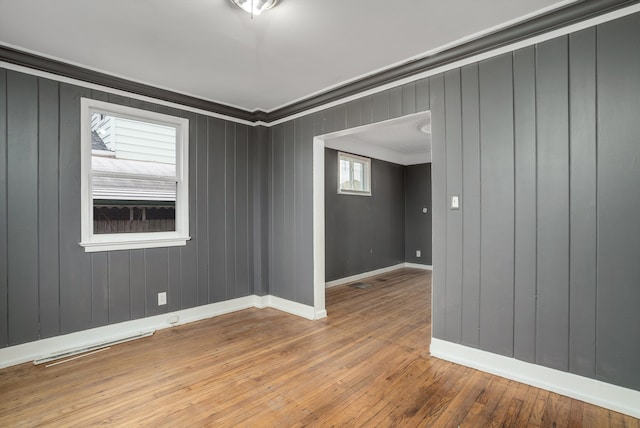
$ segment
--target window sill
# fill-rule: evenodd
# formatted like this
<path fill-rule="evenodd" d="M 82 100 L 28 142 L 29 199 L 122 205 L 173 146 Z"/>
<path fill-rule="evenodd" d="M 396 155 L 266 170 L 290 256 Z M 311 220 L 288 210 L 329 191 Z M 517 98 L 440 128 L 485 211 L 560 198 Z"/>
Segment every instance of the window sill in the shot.
<path fill-rule="evenodd" d="M 186 246 L 187 241 L 191 239 L 190 237 L 181 237 L 179 238 L 173 238 L 159 239 L 118 241 L 98 242 L 81 242 L 78 244 L 84 248 L 85 252 L 99 252 L 106 251 L 129 250 L 151 248 L 159 248 L 179 246 Z"/>

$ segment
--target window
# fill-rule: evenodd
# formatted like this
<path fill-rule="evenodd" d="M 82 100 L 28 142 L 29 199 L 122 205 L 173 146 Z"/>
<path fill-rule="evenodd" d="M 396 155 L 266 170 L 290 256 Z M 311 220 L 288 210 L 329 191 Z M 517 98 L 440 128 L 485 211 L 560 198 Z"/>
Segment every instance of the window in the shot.
<path fill-rule="evenodd" d="M 184 245 L 189 238 L 188 207 L 188 119 L 181 118 L 83 98 L 81 102 L 81 209 L 82 245 L 87 252 L 175 246 Z"/>
<path fill-rule="evenodd" d="M 338 154 L 338 193 L 345 194 L 371 196 L 371 159 L 340 152 Z"/>

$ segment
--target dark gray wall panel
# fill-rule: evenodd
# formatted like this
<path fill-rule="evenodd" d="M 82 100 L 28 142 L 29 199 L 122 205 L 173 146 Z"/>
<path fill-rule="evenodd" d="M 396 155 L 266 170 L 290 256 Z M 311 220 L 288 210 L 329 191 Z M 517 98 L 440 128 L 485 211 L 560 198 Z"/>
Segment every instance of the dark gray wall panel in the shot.
<path fill-rule="evenodd" d="M 362 111 L 361 116 L 362 125 L 369 124 L 373 123 L 374 119 L 373 118 L 373 97 L 372 95 L 361 98 L 362 107 Z M 320 135 L 322 132 L 316 132 L 315 135 Z"/>
<path fill-rule="evenodd" d="M 425 111 L 430 109 L 430 99 L 431 101 L 430 92 L 430 82 L 428 78 L 424 78 L 415 82 L 416 88 L 416 112 Z"/>
<path fill-rule="evenodd" d="M 236 131 L 235 188 L 236 224 L 235 232 L 236 240 L 235 254 L 236 264 L 236 297 L 240 297 L 249 295 L 249 269 L 250 259 L 248 238 L 250 229 L 249 220 L 249 190 L 248 185 L 249 179 L 248 174 L 249 170 L 248 159 L 248 131 L 246 125 L 237 125 Z"/>
<path fill-rule="evenodd" d="M 431 246 L 431 164 L 420 164 L 405 166 L 405 262 L 430 265 L 432 261 Z M 416 250 L 421 250 L 421 257 L 416 257 Z M 427 213 L 423 213 L 423 208 L 427 208 Z"/>
<path fill-rule="evenodd" d="M 446 291 L 446 245 L 447 241 L 446 232 L 447 213 L 446 154 L 445 111 L 444 76 L 438 75 L 429 78 L 429 88 L 432 128 L 432 226 L 432 252 L 433 267 L 432 280 L 433 284 L 441 284 L 432 288 L 432 333 L 434 337 L 445 338 Z"/>
<path fill-rule="evenodd" d="M 344 105 L 339 105 L 333 108 L 335 112 L 335 125 L 334 130 L 341 130 L 346 128 L 346 106 Z"/>
<path fill-rule="evenodd" d="M 108 272 L 108 253 L 96 253 L 91 255 L 91 268 L 92 282 L 91 286 L 92 302 L 92 327 L 99 327 L 109 324 L 109 292 L 108 287 L 109 283 Z"/>
<path fill-rule="evenodd" d="M 300 169 L 302 173 L 303 204 L 302 218 L 302 238 L 301 242 L 302 246 L 301 250 L 302 254 L 302 267 L 306 277 L 300 277 L 300 284 L 306 284 L 309 273 L 313 274 L 314 269 L 313 250 L 313 167 L 304 167 L 306 165 L 313 165 L 313 119 L 308 116 L 303 118 L 302 125 L 303 130 L 302 135 L 303 140 L 302 149 L 303 153 L 302 158 L 303 165 Z M 314 291 L 313 287 L 299 287 L 298 296 L 301 303 L 309 305 L 314 305 Z"/>
<path fill-rule="evenodd" d="M 226 205 L 219 202 L 226 200 L 226 157 L 225 124 L 223 120 L 214 118 L 208 118 L 209 150 L 208 193 L 207 202 L 209 206 L 209 278 L 210 296 L 211 302 L 218 302 L 227 299 L 226 280 Z"/>
<path fill-rule="evenodd" d="M 417 112 L 416 101 L 416 82 L 411 82 L 402 86 L 402 102 L 401 115 L 407 115 L 412 114 Z"/>
<path fill-rule="evenodd" d="M 640 211 L 640 145 L 638 141 L 640 130 L 640 53 L 638 42 L 640 38 L 640 13 L 605 24 L 598 29 L 597 102 L 598 121 L 597 220 L 598 245 L 597 254 L 597 377 L 605 381 L 640 390 L 640 312 L 637 307 L 640 300 L 640 223 L 637 216 Z"/>
<path fill-rule="evenodd" d="M 294 190 L 292 194 L 295 214 L 293 228 L 294 239 L 293 280 L 294 284 L 302 283 L 306 279 L 307 271 L 305 271 L 304 256 L 303 250 L 304 246 L 304 221 L 303 210 L 305 185 L 304 180 L 305 173 L 301 167 L 304 163 L 303 119 L 297 119 L 292 123 L 294 134 L 289 136 L 293 138 L 294 173 L 293 182 Z M 342 127 L 346 126 L 346 109 L 345 112 Z M 297 296 L 297 301 L 301 301 L 300 296 Z M 312 299 L 310 304 L 313 305 Z"/>
<path fill-rule="evenodd" d="M 58 83 L 45 79 L 39 79 L 38 86 L 39 103 L 38 158 L 38 230 L 39 252 L 38 257 L 40 338 L 47 338 L 59 334 L 59 284 L 58 241 L 59 206 L 58 201 L 58 178 L 59 174 L 58 165 L 59 160 L 58 129 L 59 120 L 58 107 Z"/>
<path fill-rule="evenodd" d="M 129 251 L 115 251 L 109 253 L 109 269 L 108 273 L 109 285 L 109 292 L 108 296 L 109 308 L 109 323 L 116 323 L 126 321 L 131 318 L 130 311 L 130 256 Z"/>
<path fill-rule="evenodd" d="M 7 248 L 8 244 L 7 215 L 7 160 L 6 156 L 7 152 L 6 127 L 7 112 L 6 81 L 6 71 L 0 68 L 0 320 L 8 320 L 8 295 Z M 8 322 L 4 322 L 0 324 L 0 348 L 8 346 Z"/>
<path fill-rule="evenodd" d="M 386 120 L 390 118 L 389 95 L 389 91 L 387 90 L 372 95 L 373 107 L 373 111 L 372 120 L 374 123 Z"/>
<path fill-rule="evenodd" d="M 146 272 L 146 263 L 145 250 L 139 249 L 141 250 L 133 250 L 129 251 L 130 257 L 130 307 L 131 319 L 136 319 L 144 317 L 146 312 L 146 280 L 145 276 Z"/>
<path fill-rule="evenodd" d="M 193 307 L 197 305 L 198 294 L 197 283 L 197 240 L 196 231 L 197 221 L 197 187 L 196 183 L 197 177 L 197 144 L 193 136 L 197 135 L 197 115 L 192 113 L 185 113 L 181 115 L 189 120 L 189 133 L 190 137 L 189 152 L 189 231 L 192 238 L 185 247 L 180 248 L 182 283 L 181 297 L 183 308 Z"/>
<path fill-rule="evenodd" d="M 228 133 L 229 122 L 101 91 L 85 89 L 0 68 L 0 238 L 0 319 L 7 319 L 0 329 L 0 347 L 19 343 L 191 307 L 251 293 L 254 280 L 253 228 L 256 221 L 265 221 L 264 211 L 254 212 L 253 192 L 258 183 L 253 180 L 253 154 L 256 145 L 253 134 L 246 125 L 232 124 Z M 189 166 L 190 191 L 189 218 L 191 239 L 186 246 L 178 248 L 86 253 L 80 245 L 80 100 L 82 96 L 188 118 L 190 123 Z M 168 306 L 157 306 L 157 293 L 168 291 Z M 215 268 L 223 275 L 218 283 L 210 279 Z M 223 258 L 216 258 L 213 249 L 220 242 Z M 268 170 L 264 169 L 257 177 L 262 183 L 266 182 Z M 11 75 L 11 87 L 7 95 L 6 74 Z M 225 276 L 229 266 L 233 274 L 230 283 Z M 228 247 L 228 239 L 241 243 Z M 267 208 L 267 194 L 261 206 Z M 268 253 L 260 248 L 258 257 Z M 27 221 L 31 226 L 23 234 Z"/>
<path fill-rule="evenodd" d="M 285 149 L 284 134 L 284 125 L 278 125 L 272 128 L 272 153 L 271 160 L 272 182 L 270 191 L 271 195 L 270 199 L 272 204 L 270 212 L 271 217 L 270 236 L 270 257 L 272 261 L 270 264 L 270 294 L 280 297 L 284 297 L 286 292 L 286 267 L 291 262 L 284 257 L 286 244 L 284 240 L 284 235 L 286 226 L 285 219 L 285 197 L 284 193 L 285 179 L 285 166 L 284 153 Z M 317 122 L 322 122 L 322 118 L 319 118 Z M 283 260 L 277 264 L 276 260 Z"/>
<path fill-rule="evenodd" d="M 7 111 L 7 176 L 8 190 L 7 194 L 8 264 L 8 283 L 17 285 L 8 289 L 8 303 L 9 345 L 39 339 L 38 290 L 38 271 L 32 267 L 38 264 L 38 238 L 37 234 L 38 212 L 38 81 L 35 77 L 13 72 L 7 72 L 7 102 L 9 107 Z"/>
<path fill-rule="evenodd" d="M 371 163 L 372 196 L 343 195 L 337 193 L 338 151 L 331 149 L 325 149 L 325 280 L 329 281 L 397 264 L 404 261 L 404 167 L 375 159 Z"/>
<path fill-rule="evenodd" d="M 291 261 L 285 265 L 283 271 L 282 295 L 278 296 L 296 301 L 296 287 L 294 270 L 295 256 L 297 250 L 295 246 L 295 225 L 296 221 L 295 202 L 295 185 L 296 175 L 294 129 L 294 122 L 291 121 L 284 124 L 284 144 L 283 148 L 284 152 L 284 187 L 278 190 L 283 192 L 284 215 L 283 238 L 285 260 Z M 328 132 L 335 131 L 335 110 L 329 109 L 325 117 L 333 118 L 327 122 Z"/>
<path fill-rule="evenodd" d="M 60 135 L 59 196 L 60 218 L 59 234 L 60 286 L 60 325 L 61 333 L 68 333 L 91 328 L 91 256 L 78 245 L 80 241 L 80 189 L 81 185 L 80 162 L 80 98 L 90 96 L 89 90 L 60 83 Z"/>
<path fill-rule="evenodd" d="M 462 250 L 462 332 L 461 343 L 470 346 L 479 347 L 480 274 L 480 181 L 480 140 L 479 85 L 478 64 L 472 64 L 461 69 L 462 134 L 462 187 L 464 194 L 462 213 L 462 234 L 464 242 Z"/>
<path fill-rule="evenodd" d="M 398 117 L 402 115 L 403 99 L 402 101 L 403 91 L 402 87 L 396 87 L 389 90 L 389 114 L 390 118 L 394 118 Z"/>
<path fill-rule="evenodd" d="M 164 292 L 168 292 L 168 263 L 167 265 L 168 252 L 168 248 L 152 248 L 150 249 L 145 249 L 145 264 L 147 268 L 145 273 L 146 309 L 145 316 L 151 316 L 160 314 L 168 311 L 167 305 L 158 306 L 158 293 Z"/>
<path fill-rule="evenodd" d="M 596 312 L 596 250 L 597 246 L 596 225 L 596 102 L 596 30 L 593 28 L 571 35 L 569 41 L 570 125 L 570 271 L 569 370 L 574 373 L 595 378 Z"/>
<path fill-rule="evenodd" d="M 538 138 L 537 151 L 537 193 L 538 197 L 537 218 L 537 362 L 543 365 L 562 370 L 568 370 L 569 304 L 569 201 L 568 86 L 568 40 L 566 36 L 538 45 L 536 66 L 537 134 Z"/>
<path fill-rule="evenodd" d="M 226 246 L 225 250 L 226 258 L 225 266 L 226 270 L 226 298 L 228 299 L 237 297 L 236 290 L 236 266 L 237 262 L 236 257 L 236 208 L 235 201 L 236 183 L 235 179 L 236 169 L 235 165 L 236 153 L 236 123 L 225 122 L 225 141 L 226 145 L 225 158 L 225 169 L 226 173 L 225 182 L 225 205 L 226 209 L 225 216 L 225 242 Z"/>
<path fill-rule="evenodd" d="M 207 199 L 208 195 L 208 146 L 208 117 L 198 114 L 196 120 L 195 150 L 196 154 L 196 219 L 195 230 L 191 232 L 192 239 L 197 247 L 197 301 L 198 305 L 203 305 L 210 302 L 209 289 L 209 245 L 208 235 L 209 215 Z"/>
<path fill-rule="evenodd" d="M 515 52 L 513 56 L 514 70 L 514 110 L 515 144 L 515 242 L 514 254 L 515 260 L 514 293 L 514 357 L 532 363 L 536 361 L 536 225 L 536 143 L 535 48 L 529 47 Z"/>
<path fill-rule="evenodd" d="M 264 127 L 260 126 L 255 128 L 255 139 L 253 145 L 254 154 L 253 159 L 253 224 L 254 278 L 254 294 L 261 296 L 268 294 L 269 286 L 269 197 L 269 182 L 270 178 L 269 162 L 271 149 L 270 145 L 269 130 Z"/>
<path fill-rule="evenodd" d="M 445 339 L 459 344 L 462 334 L 462 285 L 463 243 L 462 210 L 449 210 L 447 213 L 446 230 L 447 241 L 446 268 L 447 285 L 446 292 Z M 459 195 L 462 207 L 464 202 L 462 183 L 462 120 L 461 97 L 461 81 L 460 68 L 445 73 L 445 109 L 446 165 L 447 200 L 451 199 L 451 195 Z"/>
<path fill-rule="evenodd" d="M 351 128 L 359 126 L 362 124 L 362 116 L 361 101 L 359 98 L 358 100 L 354 100 L 346 104 L 346 121 L 345 128 Z M 308 142 L 310 140 L 306 139 L 303 141 Z M 305 144 L 309 146 L 309 143 Z M 311 138 L 313 137 L 311 134 Z"/>
<path fill-rule="evenodd" d="M 481 163 L 481 215 L 480 334 L 480 347 L 485 350 L 507 356 L 513 356 L 513 346 L 514 216 L 514 183 L 513 179 L 514 159 L 512 60 L 510 53 L 479 63 Z"/>

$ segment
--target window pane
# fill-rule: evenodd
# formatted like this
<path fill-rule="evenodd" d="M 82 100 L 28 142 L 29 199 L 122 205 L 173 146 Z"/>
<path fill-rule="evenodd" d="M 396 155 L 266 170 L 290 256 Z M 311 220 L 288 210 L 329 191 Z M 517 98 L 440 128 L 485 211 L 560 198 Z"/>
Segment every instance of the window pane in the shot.
<path fill-rule="evenodd" d="M 343 189 L 351 189 L 350 165 L 350 163 L 348 160 L 340 159 L 340 187 Z"/>
<path fill-rule="evenodd" d="M 363 185 L 364 181 L 364 165 L 359 162 L 353 162 L 353 190 L 365 190 Z"/>

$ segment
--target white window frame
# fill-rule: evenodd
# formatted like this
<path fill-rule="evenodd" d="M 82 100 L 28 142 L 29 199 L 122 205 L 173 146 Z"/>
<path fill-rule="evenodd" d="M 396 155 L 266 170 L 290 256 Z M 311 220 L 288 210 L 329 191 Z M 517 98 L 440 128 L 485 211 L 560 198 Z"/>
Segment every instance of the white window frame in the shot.
<path fill-rule="evenodd" d="M 371 196 L 371 159 L 369 158 L 342 152 L 338 152 L 337 184 L 337 193 L 339 194 L 365 196 Z M 364 190 L 360 191 L 361 190 L 344 189 L 341 187 L 340 172 L 340 160 L 345 160 L 349 162 L 351 170 L 353 167 L 353 162 L 359 162 L 364 164 Z M 353 177 L 353 172 L 351 174 Z"/>
<path fill-rule="evenodd" d="M 188 163 L 189 123 L 187 119 L 81 97 L 81 240 L 80 244 L 87 252 L 91 252 L 179 246 L 184 246 L 189 239 L 189 206 Z M 92 168 L 91 120 L 91 113 L 101 113 L 134 120 L 143 121 L 176 128 L 176 176 L 175 231 L 161 232 L 127 233 L 93 234 Z"/>

